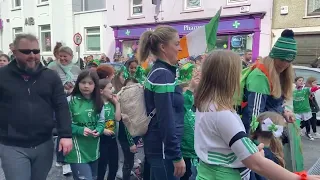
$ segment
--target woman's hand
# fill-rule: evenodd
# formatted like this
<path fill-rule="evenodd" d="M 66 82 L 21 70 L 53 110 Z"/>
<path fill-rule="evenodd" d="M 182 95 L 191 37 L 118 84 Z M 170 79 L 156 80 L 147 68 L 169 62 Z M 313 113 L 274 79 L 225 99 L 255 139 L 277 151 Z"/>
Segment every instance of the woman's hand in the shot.
<path fill-rule="evenodd" d="M 294 113 L 290 112 L 292 111 L 286 110 L 285 109 L 284 114 L 285 119 L 288 123 L 292 123 L 295 122 L 295 117 Z"/>
<path fill-rule="evenodd" d="M 174 176 L 178 177 L 182 177 L 185 173 L 186 171 L 186 167 L 184 159 L 179 160 L 181 161 L 175 162 L 174 163 Z"/>

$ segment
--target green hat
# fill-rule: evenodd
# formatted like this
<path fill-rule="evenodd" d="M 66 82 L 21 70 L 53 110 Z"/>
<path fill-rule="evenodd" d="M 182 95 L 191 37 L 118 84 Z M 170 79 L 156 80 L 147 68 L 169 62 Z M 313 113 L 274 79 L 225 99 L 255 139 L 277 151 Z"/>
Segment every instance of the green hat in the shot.
<path fill-rule="evenodd" d="M 277 40 L 270 53 L 269 56 L 270 57 L 274 59 L 279 59 L 285 61 L 291 62 L 295 60 L 297 53 L 297 46 L 296 41 L 294 38 L 294 34 L 292 30 L 286 29 L 281 33 L 281 37 Z"/>

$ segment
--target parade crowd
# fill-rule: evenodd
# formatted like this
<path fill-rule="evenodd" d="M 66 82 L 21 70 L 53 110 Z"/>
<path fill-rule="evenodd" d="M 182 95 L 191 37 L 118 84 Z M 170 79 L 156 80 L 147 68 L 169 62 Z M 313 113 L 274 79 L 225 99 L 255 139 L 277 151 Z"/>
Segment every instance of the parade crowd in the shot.
<path fill-rule="evenodd" d="M 39 43 L 36 37 L 30 34 L 18 35 L 11 46 L 12 55 L 0 54 L 0 157 L 6 180 L 45 180 L 52 166 L 54 150 L 57 154 L 57 165 L 62 165 L 65 174 L 71 173 L 75 180 L 104 180 L 107 172 L 107 180 L 115 180 L 119 167 L 122 168 L 122 180 L 129 180 L 134 175 L 137 179 L 152 180 L 241 180 L 318 180 L 320 176 L 307 174 L 304 170 L 300 135 L 302 127 L 307 129 L 305 135 L 311 140 L 320 136 L 317 132 L 315 113 L 320 110 L 313 93 L 320 89 L 314 77 L 309 77 L 304 84 L 304 77 L 294 77 L 292 63 L 296 58 L 297 48 L 292 30 L 284 30 L 272 49 L 269 55 L 250 63 L 251 51 L 247 50 L 243 60 L 235 52 L 224 50 L 215 50 L 202 55 L 197 58 L 178 60 L 178 54 L 181 49 L 179 36 L 176 30 L 169 26 L 159 26 L 153 31 L 145 31 L 140 38 L 138 52 L 118 69 L 109 64 L 110 60 L 104 54 L 100 60 L 95 60 L 90 56 L 73 64 L 74 55 L 71 48 L 58 43 L 54 49 L 54 58 L 45 63 L 41 62 Z M 143 141 L 144 161 L 137 165 L 135 156 Z M 131 101 L 139 100 L 139 88 L 143 88 L 142 95 L 144 102 L 128 109 Z M 149 120 L 134 128 L 128 125 L 143 118 Z M 124 164 L 119 165 L 119 154 L 123 154 Z M 53 134 L 57 134 L 57 146 L 54 147 Z M 130 89 L 138 93 L 126 93 Z M 312 126 L 313 134 L 309 133 Z M 129 103 L 122 103 L 125 99 Z"/>

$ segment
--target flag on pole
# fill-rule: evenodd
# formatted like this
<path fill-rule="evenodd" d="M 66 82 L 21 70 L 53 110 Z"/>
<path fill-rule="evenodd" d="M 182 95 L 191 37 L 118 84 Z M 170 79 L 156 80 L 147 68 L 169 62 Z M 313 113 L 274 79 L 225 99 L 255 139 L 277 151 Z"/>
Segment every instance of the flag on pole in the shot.
<path fill-rule="evenodd" d="M 180 43 L 180 45 L 182 49 L 183 50 L 179 52 L 178 57 L 179 60 L 194 55 L 199 55 L 205 53 L 203 52 L 208 52 L 214 49 L 216 43 L 218 26 L 220 18 L 221 10 L 221 6 L 220 8 L 216 14 L 210 21 L 209 23 L 195 30 L 194 30 L 185 36 L 181 38 Z"/>

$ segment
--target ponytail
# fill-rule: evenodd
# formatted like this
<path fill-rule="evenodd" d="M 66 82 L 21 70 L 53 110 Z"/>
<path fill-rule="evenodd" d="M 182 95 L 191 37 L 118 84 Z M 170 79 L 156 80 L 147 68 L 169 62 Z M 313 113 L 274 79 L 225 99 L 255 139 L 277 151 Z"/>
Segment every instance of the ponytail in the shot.
<path fill-rule="evenodd" d="M 275 155 L 277 160 L 278 160 L 278 164 L 283 167 L 285 167 L 284 155 L 283 150 L 283 146 L 280 140 L 274 136 L 272 136 L 270 144 L 270 148 L 271 152 Z"/>
<path fill-rule="evenodd" d="M 139 63 L 143 63 L 148 57 L 150 53 L 151 48 L 150 37 L 152 36 L 153 32 L 151 31 L 147 31 L 143 33 L 140 38 L 139 43 L 138 53 L 137 56 Z"/>

